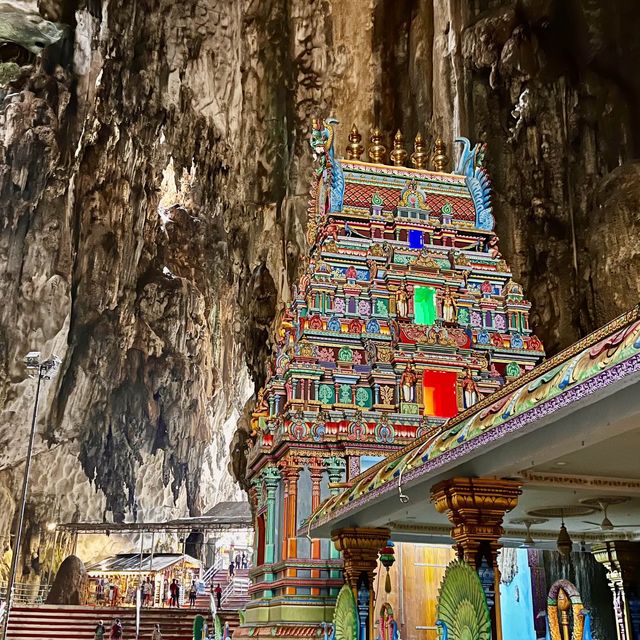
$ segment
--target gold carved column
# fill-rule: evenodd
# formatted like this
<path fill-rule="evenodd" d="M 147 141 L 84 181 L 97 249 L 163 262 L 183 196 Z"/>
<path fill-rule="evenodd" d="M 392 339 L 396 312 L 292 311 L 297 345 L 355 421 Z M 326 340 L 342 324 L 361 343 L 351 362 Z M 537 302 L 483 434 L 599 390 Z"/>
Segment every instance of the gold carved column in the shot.
<path fill-rule="evenodd" d="M 500 576 L 497 564 L 497 554 L 499 547 L 499 540 L 503 533 L 502 523 L 505 514 L 516 506 L 521 490 L 521 484 L 516 481 L 493 478 L 464 478 L 460 477 L 441 482 L 432 488 L 431 499 L 439 512 L 446 513 L 453 526 L 451 534 L 457 546 L 458 556 L 477 569 L 486 594 L 492 617 L 493 639 L 498 640 L 502 639 L 500 600 Z"/>
<path fill-rule="evenodd" d="M 351 587 L 358 602 L 358 585 L 363 574 L 367 576 L 369 595 L 369 603 L 367 627 L 368 638 L 374 638 L 373 628 L 375 607 L 374 596 L 374 582 L 379 552 L 389 539 L 390 533 L 389 529 L 383 528 L 344 528 L 332 532 L 332 540 L 337 550 L 342 552 L 344 564 L 344 574 L 346 583 Z"/>
<path fill-rule="evenodd" d="M 614 612 L 618 640 L 635 640 L 637 636 L 634 631 L 640 626 L 640 621 L 632 619 L 632 607 L 635 612 L 639 607 L 630 605 L 637 604 L 640 597 L 640 543 L 627 541 L 608 541 L 592 545 L 592 552 L 596 560 L 605 566 L 609 585 L 612 591 Z"/>

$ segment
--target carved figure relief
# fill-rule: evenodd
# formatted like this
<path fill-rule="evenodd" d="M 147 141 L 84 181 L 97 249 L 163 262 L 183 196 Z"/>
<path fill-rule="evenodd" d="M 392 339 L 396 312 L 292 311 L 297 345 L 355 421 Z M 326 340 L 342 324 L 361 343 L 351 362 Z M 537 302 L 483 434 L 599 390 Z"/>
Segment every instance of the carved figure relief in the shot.
<path fill-rule="evenodd" d="M 415 389 L 417 378 L 414 367 L 411 363 L 408 363 L 401 377 L 401 386 L 403 402 L 410 403 L 415 403 Z"/>
<path fill-rule="evenodd" d="M 445 287 L 442 299 L 442 312 L 443 322 L 451 324 L 455 323 L 456 319 L 457 308 L 453 297 L 451 294 L 450 288 L 447 284 Z"/>
<path fill-rule="evenodd" d="M 477 403 L 480 398 L 479 391 L 471 373 L 470 369 L 467 369 L 464 377 L 462 383 L 464 406 L 465 409 L 470 407 Z"/>
<path fill-rule="evenodd" d="M 396 291 L 396 308 L 397 314 L 399 318 L 404 319 L 408 318 L 408 294 L 405 286 L 403 286 Z"/>

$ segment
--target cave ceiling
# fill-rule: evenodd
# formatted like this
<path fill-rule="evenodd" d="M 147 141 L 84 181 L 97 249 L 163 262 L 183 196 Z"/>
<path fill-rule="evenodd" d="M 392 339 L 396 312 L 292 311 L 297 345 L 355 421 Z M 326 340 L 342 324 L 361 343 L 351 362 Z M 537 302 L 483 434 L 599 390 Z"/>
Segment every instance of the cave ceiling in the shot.
<path fill-rule="evenodd" d="M 264 378 L 274 330 L 305 249 L 305 218 L 311 161 L 306 138 L 312 115 L 338 117 L 337 147 L 341 154 L 354 121 L 363 133 L 378 124 L 388 138 L 399 127 L 410 141 L 420 130 L 430 146 L 438 134 L 450 145 L 458 134 L 486 142 L 501 249 L 532 302 L 531 325 L 552 354 L 637 303 L 639 287 L 640 164 L 639 157 L 640 42 L 635 33 L 640 6 L 632 0 L 484 1 L 445 3 L 423 0 L 277 0 L 111 1 L 41 0 L 38 7 L 28 2 L 0 2 L 13 27 L 0 30 L 0 440 L 0 537 L 9 529 L 26 449 L 33 386 L 20 362 L 28 350 L 55 353 L 63 359 L 60 375 L 44 389 L 33 473 L 32 500 L 64 518 L 102 519 L 155 518 L 199 513 L 221 499 L 239 498 L 247 411 L 256 387 Z"/>

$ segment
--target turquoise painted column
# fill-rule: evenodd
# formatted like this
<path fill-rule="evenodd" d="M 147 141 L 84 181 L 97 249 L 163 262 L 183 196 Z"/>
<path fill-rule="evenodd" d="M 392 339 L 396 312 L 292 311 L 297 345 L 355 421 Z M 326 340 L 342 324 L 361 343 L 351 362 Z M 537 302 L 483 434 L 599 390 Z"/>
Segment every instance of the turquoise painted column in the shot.
<path fill-rule="evenodd" d="M 273 563 L 275 555 L 274 553 L 275 547 L 275 526 L 276 492 L 280 478 L 280 473 L 275 467 L 266 467 L 264 474 L 264 478 L 267 495 L 266 496 L 266 510 L 267 514 L 265 532 L 265 563 Z"/>
<path fill-rule="evenodd" d="M 347 464 L 343 458 L 332 457 L 325 460 L 325 466 L 327 471 L 330 484 L 339 483 L 343 480 L 343 475 Z M 332 560 L 340 559 L 340 553 L 336 548 L 334 542 L 330 540 L 329 557 Z M 341 570 L 332 569 L 330 572 L 330 578 L 340 579 L 343 576 Z M 330 492 L 333 496 L 340 492 L 340 488 L 330 488 Z M 330 592 L 333 595 L 337 595 L 337 589 L 331 589 Z"/>
<path fill-rule="evenodd" d="M 266 509 L 265 544 L 265 564 L 273 564 L 275 556 L 275 530 L 276 492 L 280 478 L 280 472 L 274 467 L 267 467 L 264 472 L 263 476 L 266 489 Z M 265 572 L 264 577 L 265 582 L 272 582 L 275 575 L 271 572 Z M 269 589 L 265 589 L 264 596 L 269 598 L 273 596 L 273 590 Z"/>

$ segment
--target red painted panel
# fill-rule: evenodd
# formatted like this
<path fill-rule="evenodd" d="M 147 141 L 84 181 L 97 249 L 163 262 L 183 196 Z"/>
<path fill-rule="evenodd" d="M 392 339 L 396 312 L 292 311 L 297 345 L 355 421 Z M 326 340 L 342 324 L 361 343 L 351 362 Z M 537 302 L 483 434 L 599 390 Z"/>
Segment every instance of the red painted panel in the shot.
<path fill-rule="evenodd" d="M 456 387 L 457 381 L 457 376 L 455 372 L 443 371 L 425 370 L 423 376 L 423 394 L 425 411 L 425 415 L 447 418 L 455 416 L 458 412 Z"/>

